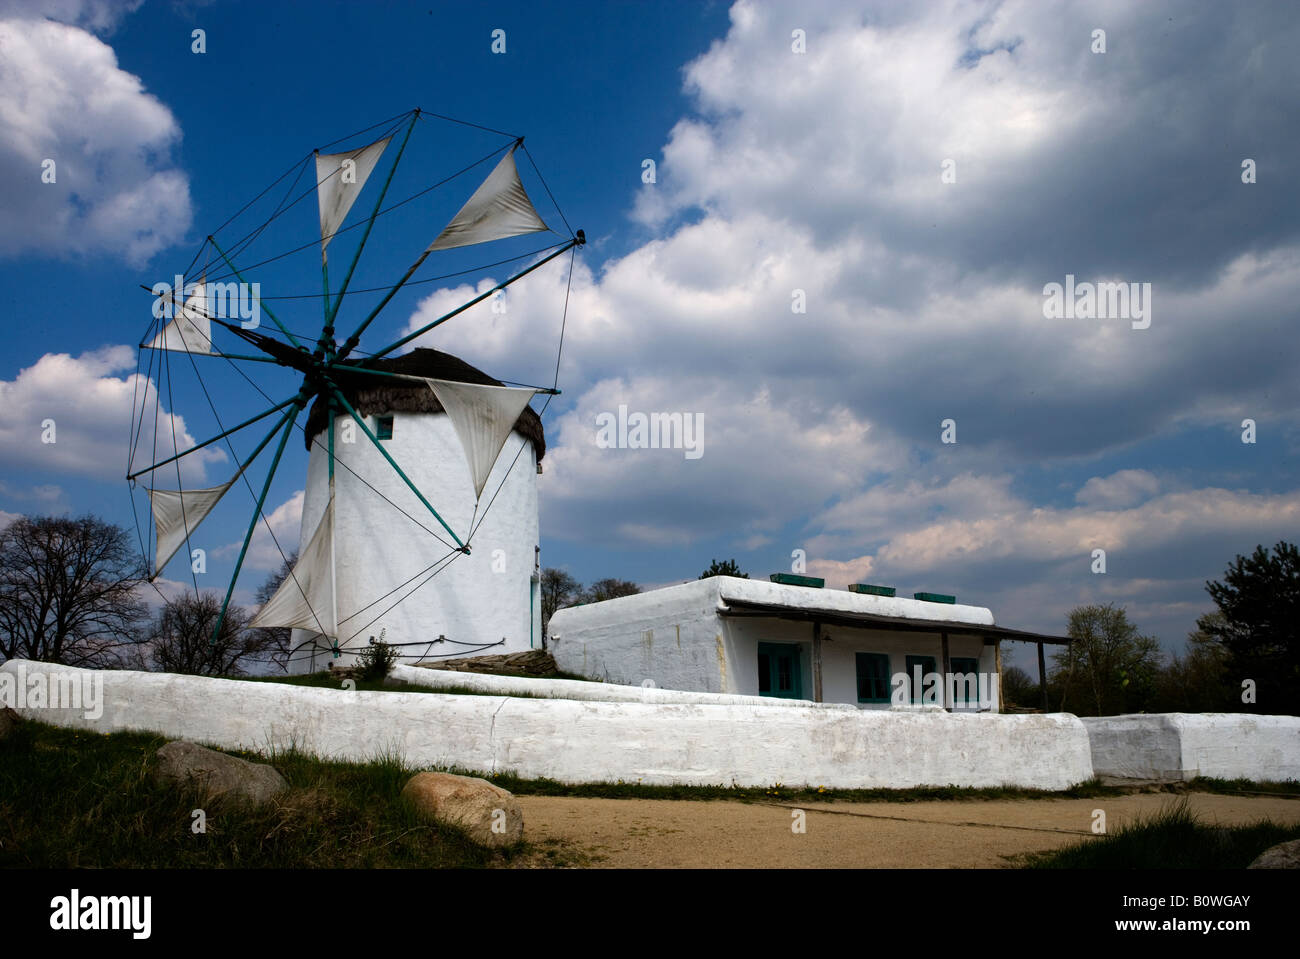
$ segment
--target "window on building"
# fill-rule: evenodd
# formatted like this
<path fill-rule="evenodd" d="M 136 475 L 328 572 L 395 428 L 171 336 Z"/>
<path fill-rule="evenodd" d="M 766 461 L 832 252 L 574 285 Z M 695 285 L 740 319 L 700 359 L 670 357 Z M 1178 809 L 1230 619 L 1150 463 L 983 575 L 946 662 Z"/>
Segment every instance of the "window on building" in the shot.
<path fill-rule="evenodd" d="M 388 416 L 380 416 L 376 418 L 376 438 L 380 440 L 390 440 L 393 436 L 394 417 L 390 415 Z"/>
<path fill-rule="evenodd" d="M 908 655 L 905 661 L 905 666 L 911 690 L 911 703 L 920 704 L 924 703 L 925 680 L 926 676 L 937 671 L 935 658 L 930 656 L 920 656 Z M 921 680 L 919 684 L 916 679 L 916 669 L 919 665 Z M 939 691 L 939 698 L 936 703 L 942 705 L 942 687 Z"/>
<path fill-rule="evenodd" d="M 954 706 L 979 704 L 979 662 L 978 658 L 950 657 L 950 669 L 958 679 L 954 685 L 953 700 Z"/>
<path fill-rule="evenodd" d="M 885 654 L 857 652 L 856 657 L 857 693 L 859 703 L 885 703 L 890 701 L 889 656 Z"/>
<path fill-rule="evenodd" d="M 800 650 L 797 644 L 758 643 L 759 695 L 781 698 L 803 699 L 800 666 Z"/>

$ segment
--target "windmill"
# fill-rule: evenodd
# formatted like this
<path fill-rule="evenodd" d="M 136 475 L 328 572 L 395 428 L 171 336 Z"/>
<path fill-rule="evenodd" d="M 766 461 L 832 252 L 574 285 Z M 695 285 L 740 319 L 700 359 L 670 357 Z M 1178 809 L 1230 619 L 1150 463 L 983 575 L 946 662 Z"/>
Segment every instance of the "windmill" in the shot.
<path fill-rule="evenodd" d="M 419 347 L 397 354 L 430 331 L 489 299 L 567 252 L 570 282 L 574 256 L 586 237 L 578 230 L 557 232 L 542 219 L 524 185 L 515 157 L 526 156 L 548 197 L 550 191 L 520 137 L 416 109 L 311 152 L 206 239 L 176 282 L 155 284 L 154 320 L 142 341 L 127 476 L 133 491 L 142 486 L 154 521 L 146 533 L 136 521 L 153 582 L 236 487 L 244 486 L 254 503 L 212 635 L 218 636 L 259 523 L 280 548 L 264 508 L 294 430 L 300 431 L 310 456 L 298 561 L 251 622 L 254 627 L 292 627 L 297 648 L 337 655 L 363 647 L 381 619 L 472 552 L 504 510 L 527 516 L 530 500 L 522 476 L 539 472 L 544 443 L 533 397 L 558 395 L 559 354 L 564 340 L 562 312 L 551 387 L 496 380 L 451 355 Z M 461 187 L 472 176 L 478 183 L 396 282 L 349 290 L 377 221 L 406 216 L 410 229 L 434 231 L 422 202 L 435 191 Z M 520 633 L 519 618 L 500 615 L 511 603 L 492 598 L 493 584 L 476 610 L 451 601 L 426 607 L 393 642 L 416 649 L 447 641 L 469 651 L 521 642 L 519 635 L 490 639 L 491 631 Z M 409 286 L 471 275 L 507 264 L 516 271 L 500 282 L 481 280 L 475 294 L 436 318 L 367 351 L 361 340 L 396 295 Z M 492 136 L 495 148 L 432 184 L 422 168 L 413 193 L 388 199 L 416 128 L 436 120 Z M 187 443 L 177 436 L 172 364 L 182 357 L 210 408 L 219 432 L 201 441 Z M 201 366 L 214 363 L 225 371 L 227 393 L 258 394 L 266 404 L 229 428 Z M 229 451 L 234 472 L 220 485 L 185 488 L 186 462 L 221 448 Z M 323 303 L 321 330 L 314 338 L 292 329 L 266 301 L 283 299 L 293 308 L 314 297 Z M 293 283 L 295 264 L 320 251 L 321 293 L 261 296 L 261 287 Z M 313 193 L 319 239 L 267 251 L 275 227 L 301 219 Z M 505 573 L 508 560 L 520 567 L 525 539 L 536 536 L 536 491 L 531 498 L 532 526 L 491 552 Z M 297 379 L 297 392 L 277 398 L 255 381 L 248 371 L 284 368 Z M 369 216 L 348 222 L 354 204 L 392 149 L 393 153 Z M 376 299 L 341 343 L 335 337 L 342 310 L 367 294 Z M 542 233 L 559 240 L 501 259 L 496 248 Z M 354 231 L 360 232 L 339 283 L 332 283 L 330 255 L 346 245 Z M 418 412 L 398 444 L 386 408 Z M 367 530 L 381 502 L 407 525 Z M 426 260 L 461 256 L 438 276 L 415 278 Z M 265 220 L 259 217 L 285 180 L 289 185 Z M 499 258 L 485 264 L 473 259 L 486 243 Z M 536 547 L 530 547 L 527 568 L 536 577 Z M 165 384 L 170 402 L 166 420 L 160 412 Z M 452 468 L 449 436 L 462 453 Z M 429 459 L 433 467 L 413 470 L 410 460 Z M 465 594 L 465 577 L 450 596 Z M 513 456 L 502 454 L 514 435 Z"/>

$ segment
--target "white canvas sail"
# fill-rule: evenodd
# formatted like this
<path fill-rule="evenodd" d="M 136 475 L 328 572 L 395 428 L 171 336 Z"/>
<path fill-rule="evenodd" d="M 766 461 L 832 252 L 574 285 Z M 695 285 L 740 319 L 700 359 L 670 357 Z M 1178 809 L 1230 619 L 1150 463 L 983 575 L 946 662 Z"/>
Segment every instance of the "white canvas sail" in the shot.
<path fill-rule="evenodd" d="M 333 637 L 337 635 L 333 559 L 334 501 L 332 497 L 306 548 L 301 551 L 298 562 L 273 595 L 250 622 L 249 626 L 299 628 Z"/>
<path fill-rule="evenodd" d="M 176 314 L 150 344 L 150 348 L 208 354 L 214 352 L 211 347 L 211 325 L 208 317 L 206 283 L 202 279 L 182 307 L 175 303 L 176 293 L 172 292 L 171 297 Z"/>
<path fill-rule="evenodd" d="M 473 384 L 426 378 L 427 383 L 453 423 L 471 471 L 476 497 L 480 497 L 494 464 L 522 411 L 536 393 L 534 389 Z"/>
<path fill-rule="evenodd" d="M 534 208 L 519 178 L 512 147 L 430 246 L 429 251 L 447 249 L 490 241 L 549 229 Z"/>
<path fill-rule="evenodd" d="M 340 227 L 391 138 L 387 137 L 359 149 L 335 154 L 316 155 L 316 165 L 322 246 L 322 258 L 325 259 L 325 249 L 333 235 Z"/>
<path fill-rule="evenodd" d="M 157 577 L 172 557 L 214 507 L 237 478 L 237 473 L 235 478 L 218 487 L 184 491 L 176 491 L 152 489 L 148 491 L 155 522 L 157 537 L 155 565 L 152 578 Z"/>

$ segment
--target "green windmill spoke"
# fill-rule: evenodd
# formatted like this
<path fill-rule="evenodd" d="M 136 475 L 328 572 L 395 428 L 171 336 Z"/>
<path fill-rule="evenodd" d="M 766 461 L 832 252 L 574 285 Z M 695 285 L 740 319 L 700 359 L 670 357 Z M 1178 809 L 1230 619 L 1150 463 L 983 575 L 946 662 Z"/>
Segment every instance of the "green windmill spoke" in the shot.
<path fill-rule="evenodd" d="M 292 409 L 285 414 L 283 430 L 272 462 L 255 508 L 253 518 L 245 535 L 232 577 L 210 640 L 210 645 L 214 645 L 219 634 L 244 560 L 272 482 L 298 414 L 307 400 L 301 393 L 294 397 Z"/>

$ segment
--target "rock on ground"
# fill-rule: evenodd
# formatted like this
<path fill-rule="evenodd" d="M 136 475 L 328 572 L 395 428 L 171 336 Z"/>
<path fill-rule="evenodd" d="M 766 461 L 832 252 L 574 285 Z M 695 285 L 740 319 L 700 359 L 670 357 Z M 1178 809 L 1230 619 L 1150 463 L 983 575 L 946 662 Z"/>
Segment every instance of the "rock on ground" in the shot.
<path fill-rule="evenodd" d="M 403 788 L 402 793 L 422 815 L 460 828 L 478 844 L 496 848 L 507 846 L 520 841 L 523 836 L 523 818 L 522 809 L 513 794 L 482 779 L 435 772 L 419 772 Z"/>
<path fill-rule="evenodd" d="M 269 765 L 254 763 L 200 746 L 191 742 L 173 741 L 158 749 L 156 775 L 161 782 L 184 783 L 193 781 L 200 787 L 209 801 L 240 801 L 261 805 L 289 787 L 281 774 Z"/>
<path fill-rule="evenodd" d="M 1295 869 L 1300 868 L 1300 839 L 1272 846 L 1259 855 L 1247 868 L 1251 869 Z"/>

